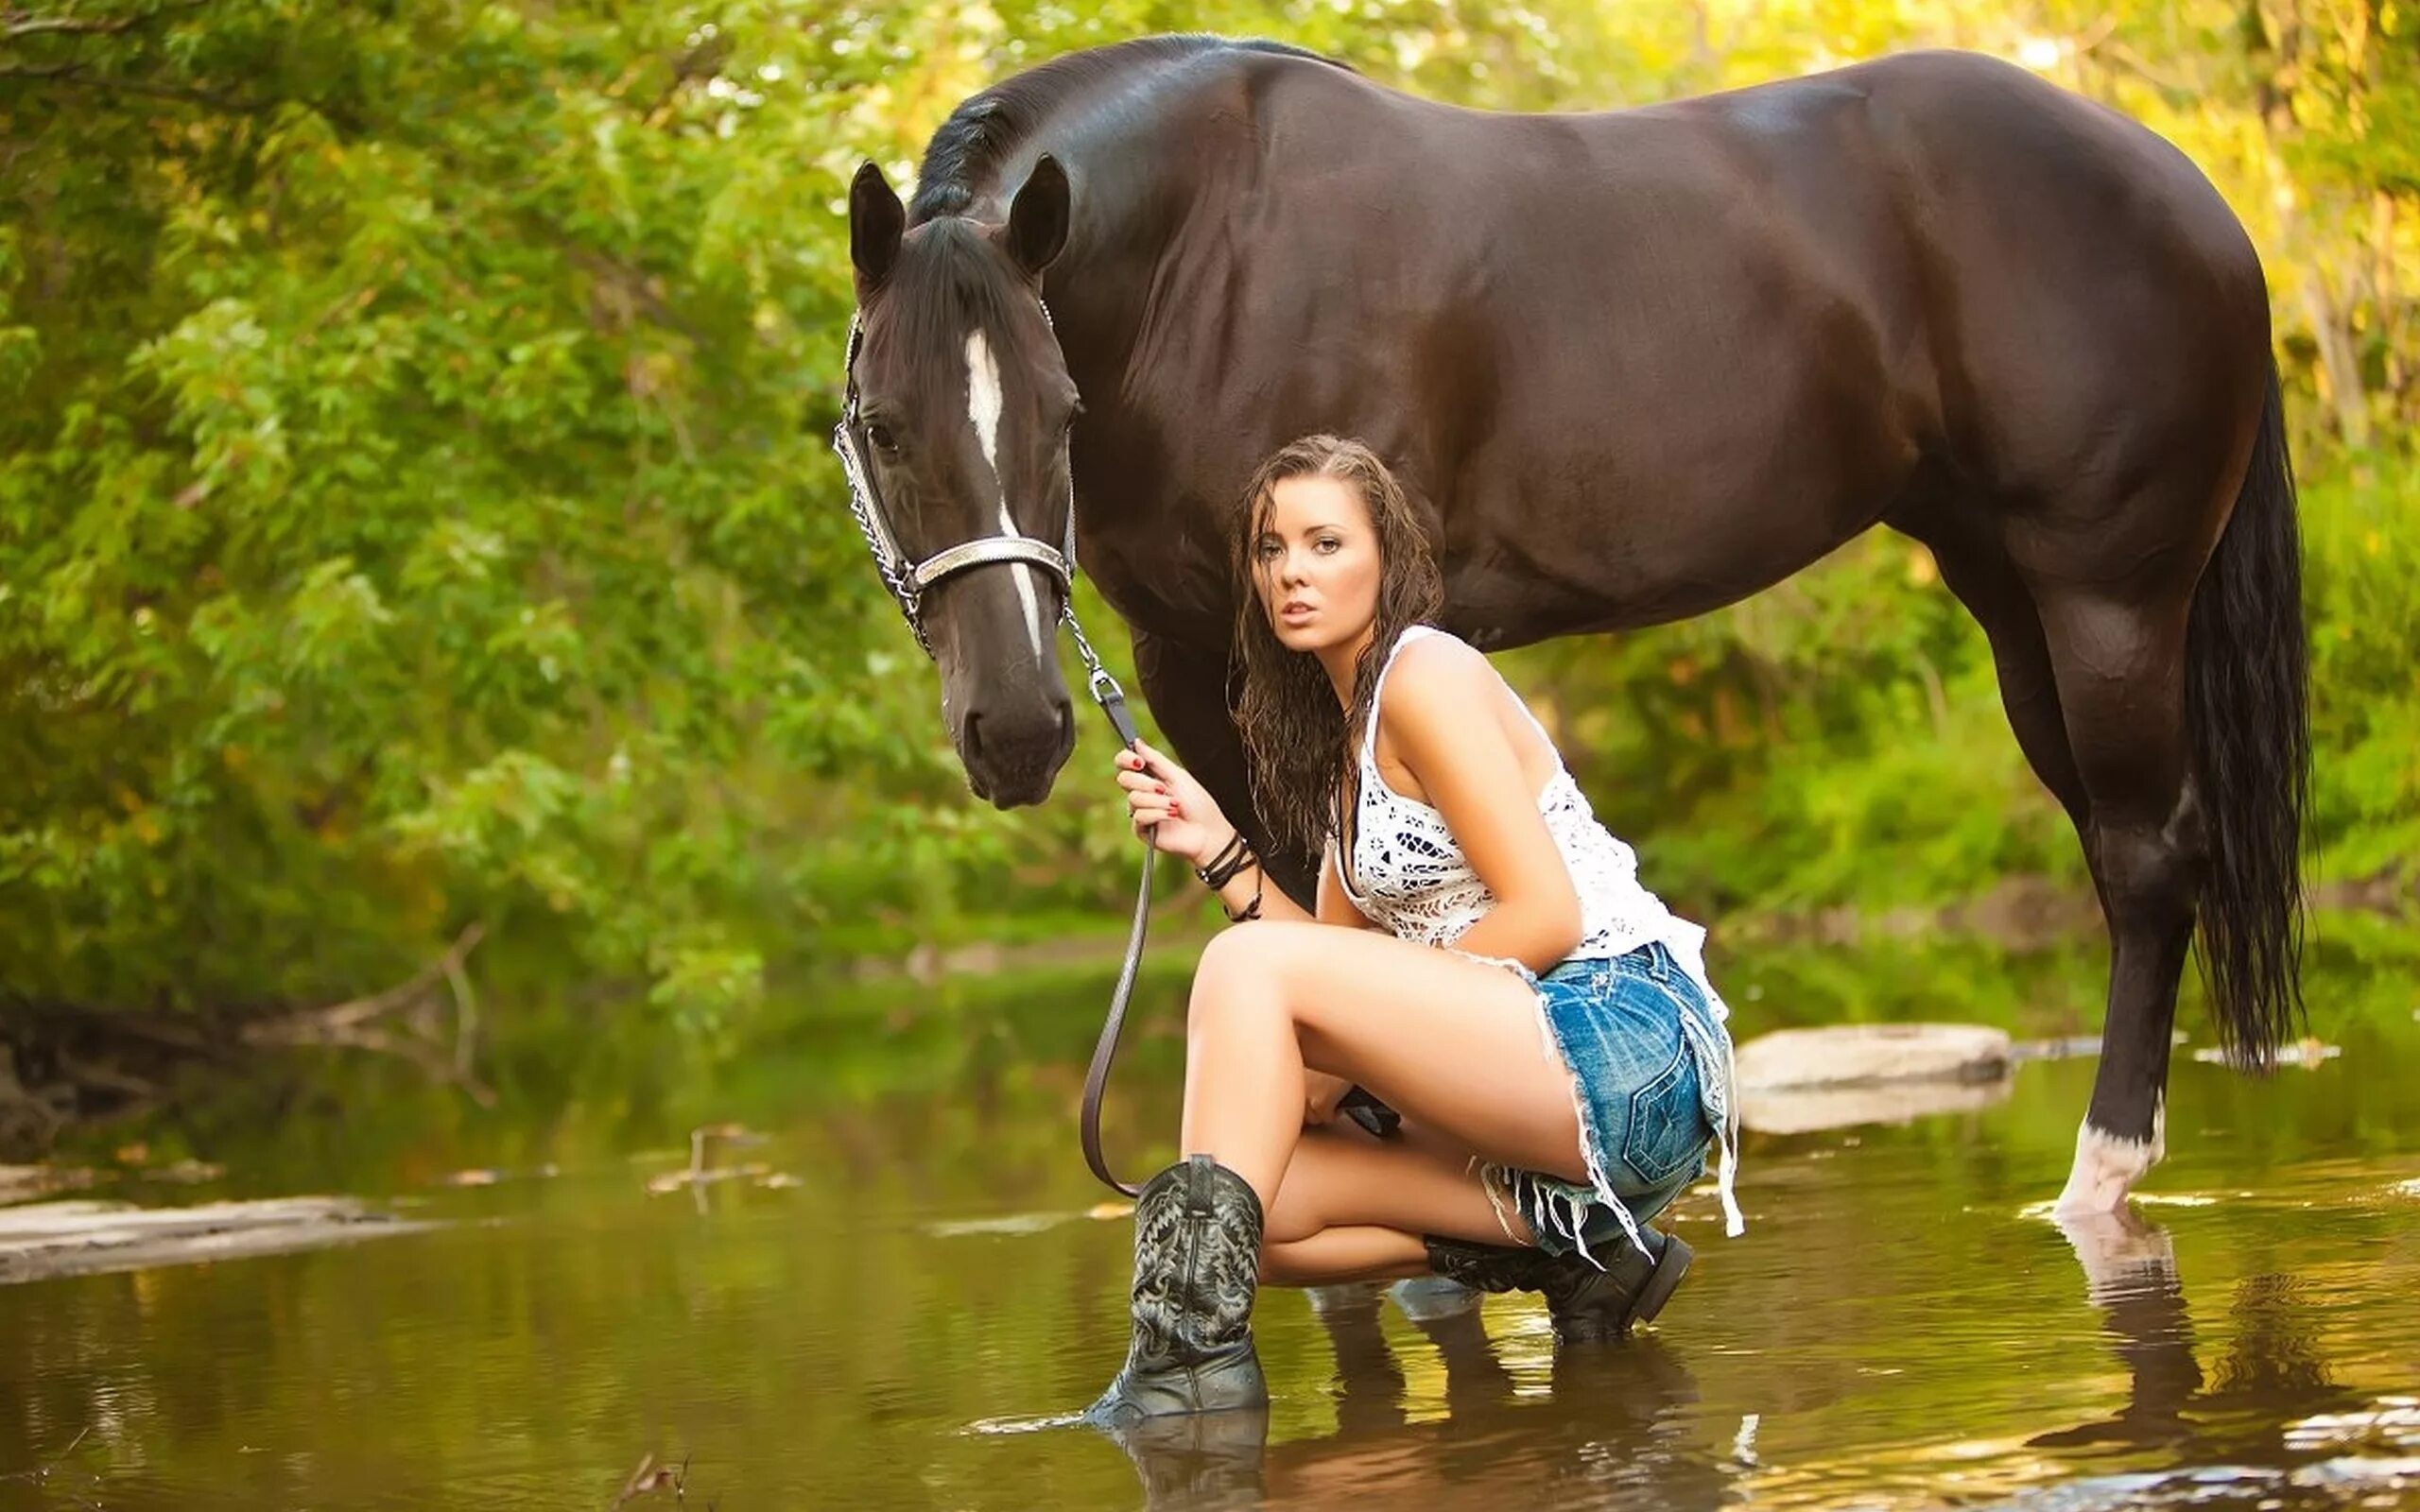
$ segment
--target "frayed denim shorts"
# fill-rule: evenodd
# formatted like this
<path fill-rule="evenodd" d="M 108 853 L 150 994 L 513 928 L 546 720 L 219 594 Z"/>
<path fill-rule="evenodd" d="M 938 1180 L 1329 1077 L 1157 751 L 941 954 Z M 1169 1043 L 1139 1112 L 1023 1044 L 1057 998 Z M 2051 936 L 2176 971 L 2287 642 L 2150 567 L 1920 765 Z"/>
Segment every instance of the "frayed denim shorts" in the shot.
<path fill-rule="evenodd" d="M 1707 1147 L 1725 1130 L 1731 1044 L 1718 1011 L 1664 943 L 1651 942 L 1613 958 L 1566 960 L 1541 977 L 1520 971 L 1534 985 L 1543 1030 L 1571 1075 L 1588 1181 L 1582 1183 L 1501 1165 L 1483 1165 L 1481 1177 L 1501 1221 L 1509 1209 L 1519 1213 L 1540 1248 L 1553 1254 L 1582 1252 L 1619 1232 L 1629 1234 L 1662 1211 L 1705 1171 Z"/>

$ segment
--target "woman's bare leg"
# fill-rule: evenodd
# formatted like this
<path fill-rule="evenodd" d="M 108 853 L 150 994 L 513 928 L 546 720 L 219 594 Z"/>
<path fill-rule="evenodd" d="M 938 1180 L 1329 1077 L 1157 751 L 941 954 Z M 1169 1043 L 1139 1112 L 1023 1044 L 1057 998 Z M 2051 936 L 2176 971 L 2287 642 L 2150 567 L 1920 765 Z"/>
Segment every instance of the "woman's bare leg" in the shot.
<path fill-rule="evenodd" d="M 1372 1226 L 1329 1228 L 1304 1239 L 1284 1243 L 1264 1243 L 1259 1276 L 1264 1284 L 1305 1287 L 1355 1281 L 1391 1280 L 1428 1274 L 1429 1264 L 1425 1244 L 1418 1236 L 1389 1228 Z"/>
<path fill-rule="evenodd" d="M 1454 1145 L 1499 1162 L 1580 1180 L 1585 1175 L 1568 1074 L 1543 1041 L 1532 990 L 1512 971 L 1383 935 L 1312 923 L 1262 921 L 1229 930 L 1210 941 L 1196 974 L 1190 1006 L 1182 1151 L 1211 1155 L 1251 1184 L 1267 1212 L 1273 1209 L 1302 1130 L 1306 1067 L 1356 1081 Z"/>
<path fill-rule="evenodd" d="M 1392 1280 L 1426 1274 L 1429 1266 L 1425 1236 L 1439 1235 L 1495 1243 L 1529 1243 L 1530 1233 L 1516 1213 L 1500 1222 L 1473 1168 L 1471 1154 L 1426 1126 L 1408 1121 L 1398 1138 L 1380 1142 L 1348 1125 L 1304 1129 L 1266 1218 L 1262 1280 L 1278 1284 L 1311 1285 L 1355 1280 Z"/>

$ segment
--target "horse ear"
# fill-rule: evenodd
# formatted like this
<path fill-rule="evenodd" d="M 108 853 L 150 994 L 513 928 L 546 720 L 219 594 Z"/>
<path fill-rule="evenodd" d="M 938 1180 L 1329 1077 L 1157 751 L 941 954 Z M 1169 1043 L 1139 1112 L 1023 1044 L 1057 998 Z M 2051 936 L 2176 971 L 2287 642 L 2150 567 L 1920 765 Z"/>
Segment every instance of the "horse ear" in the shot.
<path fill-rule="evenodd" d="M 863 163 L 852 182 L 849 199 L 852 260 L 857 275 L 860 296 L 886 281 L 897 258 L 904 229 L 906 212 L 876 163 L 870 160 Z"/>
<path fill-rule="evenodd" d="M 1011 201 L 1005 235 L 1006 248 L 1013 261 L 1030 278 L 1038 279 L 1063 249 L 1070 223 L 1070 187 L 1065 172 L 1054 157 L 1042 155 Z"/>

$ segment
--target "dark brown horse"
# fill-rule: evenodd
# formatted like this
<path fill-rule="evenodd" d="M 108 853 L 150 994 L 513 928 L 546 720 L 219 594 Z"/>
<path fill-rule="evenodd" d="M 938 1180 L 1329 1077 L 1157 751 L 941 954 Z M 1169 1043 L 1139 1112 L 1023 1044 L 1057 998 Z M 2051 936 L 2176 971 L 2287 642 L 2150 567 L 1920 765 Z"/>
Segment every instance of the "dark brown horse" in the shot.
<path fill-rule="evenodd" d="M 1175 749 L 1237 816 L 1249 812 L 1237 736 L 1224 711 L 1235 600 L 1223 543 L 1239 488 L 1259 457 L 1302 432 L 1357 435 L 1389 457 L 1428 516 L 1447 578 L 1445 626 L 1483 647 L 1663 622 L 1725 605 L 1786 576 L 1879 522 L 1923 541 L 1990 638 L 2009 716 L 2029 762 L 2076 822 L 2114 943 L 2103 1055 L 2063 1210 L 2107 1211 L 2159 1157 L 2174 997 L 2197 916 L 2219 1032 L 2245 1061 L 2262 1063 L 2298 1014 L 2298 844 L 2308 753 L 2298 535 L 2260 264 L 2240 224 L 2188 160 L 2145 129 L 2006 64 L 1969 55 L 1918 54 L 1671 105 L 1592 115 L 1489 115 L 1403 96 L 1334 63 L 1271 44 L 1154 38 L 1063 57 L 969 98 L 934 135 L 910 207 L 867 164 L 852 185 L 850 228 L 864 339 L 852 367 L 864 404 L 849 428 L 908 558 L 1003 532 L 1057 543 L 1073 491 L 1079 556 L 1132 631 L 1143 693 Z M 953 734 L 975 791 L 1004 806 L 1042 800 L 1074 740 L 1069 699 L 1048 647 L 1060 588 L 1028 552 L 935 583 L 922 601 Z"/>

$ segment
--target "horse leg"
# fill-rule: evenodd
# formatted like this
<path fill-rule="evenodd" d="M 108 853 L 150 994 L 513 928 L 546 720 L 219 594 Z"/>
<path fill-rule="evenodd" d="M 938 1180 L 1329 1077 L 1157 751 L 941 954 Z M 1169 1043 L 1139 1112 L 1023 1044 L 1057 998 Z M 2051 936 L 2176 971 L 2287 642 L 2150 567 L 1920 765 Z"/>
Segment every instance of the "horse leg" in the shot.
<path fill-rule="evenodd" d="M 2031 594 L 2003 551 L 1980 541 L 1909 530 L 1931 548 L 1945 582 L 1983 627 L 1992 647 L 2003 700 L 2013 729 L 2034 772 L 2065 807 L 2083 841 L 2089 822 L 2089 801 L 2068 739 L 2047 641 Z M 2177 1295 L 2174 1254 L 2164 1230 L 2146 1222 L 2121 1200 L 2113 1210 L 2062 1211 L 2058 1225 L 2080 1259 L 2091 1300 L 2104 1310 L 2105 1321 L 2122 1335 L 2128 1308 L 2141 1311 L 2141 1297 L 2152 1296 L 2172 1305 Z M 2186 1395 L 2199 1385 L 2189 1349 L 2178 1347 L 2176 1366 L 2137 1362 L 2137 1387 L 2183 1381 Z M 2121 1343 L 2120 1358 L 2135 1359 Z"/>
<path fill-rule="evenodd" d="M 1224 646 L 1206 650 L 1137 628 L 1131 634 L 1142 696 L 1179 761 L 1208 789 L 1227 817 L 1244 833 L 1264 860 L 1268 880 L 1305 907 L 1311 906 L 1316 877 L 1313 859 L 1275 852 L 1252 804 L 1248 765 L 1240 735 L 1230 714 L 1227 694 L 1228 662 Z"/>
<path fill-rule="evenodd" d="M 2004 551 L 1979 539 L 1918 526 L 1893 518 L 1888 523 L 1930 549 L 1945 585 L 1982 627 L 1991 648 L 2005 712 L 2020 747 L 2033 772 L 2064 807 L 2082 840 L 2088 819 L 2088 798 L 2071 749 L 2041 621 L 2031 595 Z"/>
<path fill-rule="evenodd" d="M 2061 1215 L 2118 1211 L 2132 1186 L 2164 1156 L 2164 1102 L 2176 994 L 2194 923 L 2196 900 L 2209 854 L 2204 822 L 2189 776 L 2192 761 L 2184 704 L 2188 588 L 2161 592 L 2031 580 L 2070 748 L 2085 798 L 2083 832 L 2086 858 L 2103 906 L 2113 950 L 2100 1061 L 2068 1182 L 2056 1204 Z"/>

